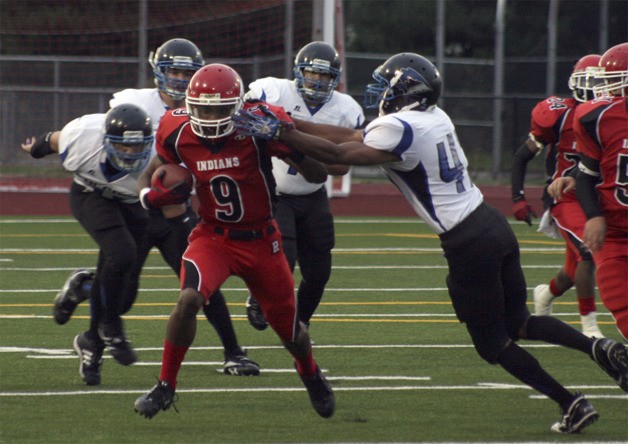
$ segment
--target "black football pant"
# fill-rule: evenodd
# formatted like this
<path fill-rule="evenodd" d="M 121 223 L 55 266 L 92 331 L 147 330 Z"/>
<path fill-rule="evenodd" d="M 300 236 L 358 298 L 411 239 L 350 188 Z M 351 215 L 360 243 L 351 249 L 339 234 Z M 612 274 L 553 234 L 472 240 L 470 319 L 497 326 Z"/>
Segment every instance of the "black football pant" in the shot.
<path fill-rule="evenodd" d="M 120 317 L 135 298 L 139 283 L 139 273 L 136 263 L 138 256 L 138 246 L 142 241 L 148 219 L 147 211 L 138 203 L 124 203 L 120 200 L 105 198 L 97 191 L 88 191 L 74 182 L 70 191 L 70 204 L 73 215 L 99 247 L 98 262 L 90 297 L 91 311 L 90 334 L 93 338 L 97 338 L 98 325 L 101 321 L 110 324 L 120 323 Z"/>
<path fill-rule="evenodd" d="M 334 224 L 325 187 L 309 195 L 298 195 L 278 194 L 275 216 L 281 231 L 284 251 L 292 271 L 297 261 L 302 278 L 297 293 L 297 315 L 299 320 L 307 325 L 321 301 L 325 287 L 331 275 L 332 259 L 331 252 L 335 244 Z"/>

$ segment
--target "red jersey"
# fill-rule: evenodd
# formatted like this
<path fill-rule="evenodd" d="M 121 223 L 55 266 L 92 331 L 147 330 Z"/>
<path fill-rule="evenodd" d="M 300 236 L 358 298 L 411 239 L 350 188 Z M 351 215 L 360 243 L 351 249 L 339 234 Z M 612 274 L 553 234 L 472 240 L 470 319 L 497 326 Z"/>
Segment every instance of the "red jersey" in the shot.
<path fill-rule="evenodd" d="M 579 102 L 572 98 L 561 98 L 552 96 L 542 101 L 537 103 L 531 114 L 531 127 L 530 134 L 539 142 L 545 145 L 552 145 L 546 154 L 546 172 L 553 180 L 559 177 L 563 177 L 576 167 L 578 160 L 575 147 L 575 136 L 573 132 L 573 124 L 574 112 Z M 563 197 L 567 200 L 576 200 L 574 193 L 568 193 Z"/>
<path fill-rule="evenodd" d="M 623 97 L 603 97 L 580 105 L 575 114 L 574 128 L 578 151 L 584 155 L 599 162 L 599 171 L 602 182 L 596 186 L 600 197 L 600 203 L 609 227 L 628 233 L 628 99 Z"/>
<path fill-rule="evenodd" d="M 259 229 L 267 226 L 273 216 L 273 202 L 275 198 L 275 183 L 272 173 L 271 155 L 282 158 L 292 153 L 292 149 L 278 141 L 264 141 L 238 135 L 234 132 L 215 143 L 203 141 L 192 132 L 186 109 L 178 109 L 167 112 L 161 119 L 156 136 L 156 151 L 161 160 L 167 163 L 183 163 L 192 173 L 195 178 L 195 188 L 199 203 L 198 213 L 204 223 L 230 228 L 237 224 L 237 229 Z M 289 117 L 282 108 L 266 105 L 282 120 L 290 121 Z M 247 109 L 259 105 L 246 103 L 243 108 Z"/>

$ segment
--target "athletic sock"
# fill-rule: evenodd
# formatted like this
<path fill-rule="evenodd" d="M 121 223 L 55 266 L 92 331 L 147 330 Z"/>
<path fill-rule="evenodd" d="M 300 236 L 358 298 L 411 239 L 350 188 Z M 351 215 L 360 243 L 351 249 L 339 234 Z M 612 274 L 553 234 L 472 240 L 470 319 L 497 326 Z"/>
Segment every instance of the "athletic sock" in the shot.
<path fill-rule="evenodd" d="M 558 288 L 556 284 L 556 280 L 554 277 L 550 282 L 549 284 L 549 288 L 550 292 L 554 297 L 558 297 L 562 295 L 565 292 L 561 292 Z"/>
<path fill-rule="evenodd" d="M 177 376 L 188 349 L 188 347 L 176 346 L 172 344 L 167 340 L 164 340 L 164 347 L 162 359 L 162 364 L 160 376 L 160 381 L 167 381 L 173 389 L 176 389 Z"/>
<path fill-rule="evenodd" d="M 592 312 L 595 312 L 596 310 L 595 298 L 593 297 L 584 298 L 578 297 L 578 299 L 579 311 L 581 316 L 585 316 Z"/>
<path fill-rule="evenodd" d="M 497 363 L 513 376 L 539 392 L 547 396 L 559 404 L 564 411 L 572 403 L 574 396 L 543 369 L 539 363 L 533 356 L 512 341 L 509 346 L 500 353 L 497 359 Z"/>
<path fill-rule="evenodd" d="M 537 340 L 559 345 L 578 350 L 590 355 L 592 340 L 584 335 L 579 331 L 567 324 L 554 317 L 548 316 L 529 316 L 527 323 L 527 332 L 526 339 L 531 340 Z"/>

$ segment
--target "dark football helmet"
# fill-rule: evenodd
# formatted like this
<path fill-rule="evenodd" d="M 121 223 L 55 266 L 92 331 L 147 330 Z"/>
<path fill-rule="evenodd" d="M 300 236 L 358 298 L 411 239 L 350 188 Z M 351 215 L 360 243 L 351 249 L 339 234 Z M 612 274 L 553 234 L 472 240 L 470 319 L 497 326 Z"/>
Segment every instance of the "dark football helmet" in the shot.
<path fill-rule="evenodd" d="M 318 104 L 322 104 L 327 102 L 331 99 L 332 95 L 340 80 L 342 68 L 339 55 L 333 47 L 325 42 L 315 41 L 306 45 L 297 53 L 294 63 L 294 74 L 297 90 L 301 97 L 307 101 Z M 309 77 L 304 76 L 304 72 L 310 72 L 329 75 L 329 80 Z"/>
<path fill-rule="evenodd" d="M 153 69 L 154 78 L 155 84 L 159 90 L 164 92 L 170 96 L 175 100 L 182 100 L 185 96 L 185 92 L 190 80 L 177 78 L 169 77 L 167 72 L 171 68 L 189 71 L 193 74 L 204 65 L 204 60 L 201 52 L 195 44 L 188 40 L 179 38 L 175 38 L 167 41 L 160 46 L 155 53 L 151 52 L 149 56 L 149 62 Z"/>
<path fill-rule="evenodd" d="M 569 78 L 568 85 L 574 98 L 580 102 L 584 102 L 594 99 L 593 89 L 596 84 L 600 82 L 600 80 L 595 78 L 596 72 L 600 71 L 599 64 L 601 56 L 597 54 L 589 54 L 579 59 L 574 66 L 572 73 Z"/>
<path fill-rule="evenodd" d="M 121 104 L 109 110 L 106 115 L 103 129 L 104 137 L 104 144 L 109 162 L 118 170 L 129 173 L 136 172 L 143 170 L 149 162 L 154 139 L 152 123 L 151 119 L 143 109 L 133 104 Z"/>
<path fill-rule="evenodd" d="M 442 88 L 442 80 L 436 67 L 427 59 L 417 54 L 411 53 L 401 53 L 391 57 L 374 71 L 372 75 L 377 83 L 367 85 L 365 92 L 364 104 L 367 109 L 379 108 L 379 115 L 381 116 L 399 111 L 410 110 L 425 111 L 429 107 L 436 104 L 440 96 Z"/>
<path fill-rule="evenodd" d="M 238 73 L 229 66 L 222 64 L 210 64 L 200 69 L 192 78 L 188 86 L 185 102 L 192 129 L 197 136 L 207 139 L 215 139 L 227 136 L 234 131 L 232 116 L 242 107 L 244 90 L 243 83 Z"/>
<path fill-rule="evenodd" d="M 600 71 L 596 74 L 596 78 L 601 79 L 602 83 L 594 87 L 594 93 L 597 95 L 602 94 L 620 96 L 624 97 L 628 96 L 628 42 L 614 46 L 606 51 L 602 56 L 599 63 Z"/>

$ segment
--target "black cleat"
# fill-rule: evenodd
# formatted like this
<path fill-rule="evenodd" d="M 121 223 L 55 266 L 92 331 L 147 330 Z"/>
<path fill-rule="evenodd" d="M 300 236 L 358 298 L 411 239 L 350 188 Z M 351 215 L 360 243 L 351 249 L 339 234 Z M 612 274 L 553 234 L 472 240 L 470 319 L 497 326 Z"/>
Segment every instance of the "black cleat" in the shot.
<path fill-rule="evenodd" d="M 86 385 L 91 386 L 100 385 L 101 379 L 100 372 L 103 361 L 103 357 L 104 345 L 98 341 L 92 340 L 87 337 L 85 333 L 75 336 L 73 343 L 73 348 L 77 354 L 80 360 L 79 369 L 79 373 Z"/>
<path fill-rule="evenodd" d="M 576 397 L 563 416 L 562 421 L 554 424 L 551 428 L 552 432 L 567 434 L 580 432 L 589 425 L 594 423 L 599 417 L 599 415 L 589 401 L 585 399 L 581 393 L 577 392 Z"/>
<path fill-rule="evenodd" d="M 592 349 L 592 356 L 595 362 L 610 376 L 611 376 L 623 391 L 628 393 L 628 352 L 625 346 L 617 342 L 607 338 L 598 338 L 593 342 Z"/>
<path fill-rule="evenodd" d="M 160 410 L 166 410 L 173 406 L 175 401 L 175 390 L 166 381 L 160 381 L 147 393 L 138 398 L 135 402 L 134 407 L 135 412 L 150 419 L 156 415 Z M 175 411 L 177 410 L 175 406 Z"/>
<path fill-rule="evenodd" d="M 249 295 L 245 303 L 246 311 L 249 322 L 254 328 L 260 331 L 265 330 L 268 326 L 267 321 L 259 305 L 253 296 Z"/>
<path fill-rule="evenodd" d="M 77 269 L 71 273 L 65 282 L 63 287 L 54 298 L 53 303 L 53 315 L 56 322 L 60 325 L 67 323 L 77 306 L 90 296 L 81 290 L 82 283 L 87 279 L 93 279 L 95 274 L 85 269 Z"/>
<path fill-rule="evenodd" d="M 130 342 L 126 338 L 122 326 L 122 322 L 120 319 L 119 322 L 108 324 L 101 323 L 98 332 L 100 337 L 107 347 L 112 357 L 121 364 L 126 366 L 134 364 L 138 359 L 137 352 L 132 347 Z"/>
<path fill-rule="evenodd" d="M 328 418 L 332 416 L 335 410 L 335 397 L 330 385 L 322 373 L 318 366 L 315 375 L 306 376 L 304 375 L 299 375 L 308 392 L 310 399 L 312 405 L 318 414 L 324 418 Z"/>
<path fill-rule="evenodd" d="M 246 356 L 246 352 L 242 351 L 236 354 L 229 354 L 225 351 L 225 359 L 223 365 L 223 372 L 228 375 L 241 376 L 258 376 L 260 372 L 260 368 L 258 364 Z"/>

